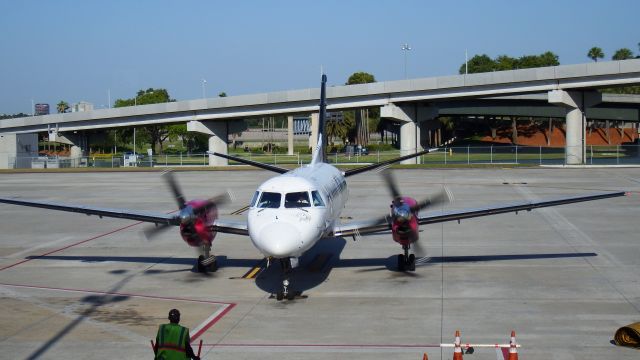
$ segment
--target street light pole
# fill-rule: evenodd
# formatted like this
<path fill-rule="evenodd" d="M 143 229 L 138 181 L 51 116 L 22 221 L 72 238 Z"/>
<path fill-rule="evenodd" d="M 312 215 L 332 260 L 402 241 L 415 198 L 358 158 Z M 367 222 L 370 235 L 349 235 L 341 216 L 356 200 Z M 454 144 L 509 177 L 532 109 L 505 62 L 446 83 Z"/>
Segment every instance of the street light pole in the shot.
<path fill-rule="evenodd" d="M 205 80 L 207 79 L 202 79 L 202 98 L 204 99 L 206 98 L 205 93 L 205 85 L 207 81 Z"/>
<path fill-rule="evenodd" d="M 406 80 L 407 78 L 407 52 L 413 49 L 406 43 L 404 44 L 403 44 L 401 48 L 404 52 L 404 74 Z"/>

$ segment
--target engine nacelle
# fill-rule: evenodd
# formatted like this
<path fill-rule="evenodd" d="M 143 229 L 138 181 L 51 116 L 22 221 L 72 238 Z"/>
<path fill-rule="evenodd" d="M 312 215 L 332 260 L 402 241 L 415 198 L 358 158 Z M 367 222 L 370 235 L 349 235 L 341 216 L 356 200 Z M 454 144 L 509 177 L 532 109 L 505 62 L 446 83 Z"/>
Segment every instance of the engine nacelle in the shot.
<path fill-rule="evenodd" d="M 408 197 L 402 197 L 400 201 L 391 204 L 391 217 L 392 221 L 391 228 L 393 240 L 405 247 L 418 240 L 418 231 L 417 212 L 411 210 L 417 203 L 415 199 Z"/>
<path fill-rule="evenodd" d="M 211 244 L 217 233 L 210 230 L 211 226 L 218 217 L 217 207 L 205 200 L 193 200 L 186 203 L 186 206 L 181 211 L 180 215 L 182 223 L 180 225 L 180 233 L 184 241 L 189 245 L 194 247 L 198 247 L 204 244 Z"/>

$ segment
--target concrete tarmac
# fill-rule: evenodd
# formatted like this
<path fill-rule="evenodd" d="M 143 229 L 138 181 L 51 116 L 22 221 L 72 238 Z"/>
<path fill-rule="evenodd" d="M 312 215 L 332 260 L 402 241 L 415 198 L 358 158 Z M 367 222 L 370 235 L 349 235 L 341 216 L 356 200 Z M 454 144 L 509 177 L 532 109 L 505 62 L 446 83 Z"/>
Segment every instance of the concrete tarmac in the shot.
<path fill-rule="evenodd" d="M 474 169 L 393 171 L 404 195 L 420 198 L 447 187 L 456 199 L 442 208 L 458 209 L 515 201 L 615 190 L 632 191 L 631 196 L 468 220 L 421 227 L 421 242 L 427 254 L 414 273 L 397 272 L 394 257 L 402 251 L 386 232 L 354 241 L 350 238 L 324 239 L 303 258 L 293 277 L 293 286 L 304 292 L 293 302 L 277 302 L 269 292 L 280 284 L 278 267 L 262 268 L 262 256 L 245 236 L 218 234 L 213 247 L 221 267 L 217 272 L 205 275 L 192 271 L 196 252 L 182 241 L 176 228 L 148 243 L 141 232 L 146 225 L 131 221 L 0 204 L 0 359 L 33 358 L 49 359 L 70 358 L 100 359 L 152 357 L 150 341 L 172 307 L 182 311 L 182 324 L 190 328 L 195 350 L 203 339 L 202 359 L 421 359 L 424 351 L 432 359 L 451 359 L 453 349 L 436 347 L 441 343 L 452 343 L 455 331 L 460 329 L 463 343 L 507 343 L 512 329 L 517 332 L 521 359 L 638 359 L 639 351 L 611 345 L 616 328 L 640 320 L 640 169 Z M 98 206 L 170 212 L 177 208 L 159 173 L 0 174 L 0 195 Z M 176 176 L 188 198 L 207 198 L 229 188 L 238 200 L 220 210 L 223 217 L 244 219 L 244 215 L 228 215 L 248 203 L 257 185 L 273 175 L 265 171 L 177 172 Z M 379 175 L 369 173 L 348 178 L 350 198 L 343 213 L 344 221 L 372 218 L 387 213 L 390 199 Z M 476 349 L 475 354 L 465 354 L 466 359 L 496 359 L 495 349 Z"/>

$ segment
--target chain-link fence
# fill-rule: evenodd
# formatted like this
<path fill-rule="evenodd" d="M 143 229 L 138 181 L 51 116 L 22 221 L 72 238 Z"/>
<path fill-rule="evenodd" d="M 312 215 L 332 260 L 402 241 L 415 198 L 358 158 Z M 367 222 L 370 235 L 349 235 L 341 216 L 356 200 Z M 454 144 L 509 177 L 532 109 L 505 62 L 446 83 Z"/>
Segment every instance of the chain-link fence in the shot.
<path fill-rule="evenodd" d="M 419 157 L 419 163 L 434 165 L 477 165 L 481 164 L 510 165 L 570 165 L 574 164 L 601 165 L 640 165 L 640 145 L 614 145 L 610 146 L 587 146 L 584 153 L 580 155 L 580 150 L 563 147 L 499 146 L 460 146 L 444 147 Z M 27 157 L 9 158 L 9 168 L 32 168 L 36 169 L 53 168 L 88 167 L 112 168 L 125 167 L 169 167 L 192 166 L 209 166 L 209 154 L 177 154 L 179 155 L 125 156 L 99 155 L 79 158 L 53 157 Z M 339 152 L 327 154 L 327 161 L 334 164 L 368 164 L 392 159 L 401 156 L 400 150 L 366 153 L 349 153 Z M 297 153 L 293 155 L 244 152 L 232 154 L 253 161 L 276 165 L 301 165 L 311 162 L 311 155 Z M 230 160 L 229 165 L 238 165 L 238 162 Z"/>

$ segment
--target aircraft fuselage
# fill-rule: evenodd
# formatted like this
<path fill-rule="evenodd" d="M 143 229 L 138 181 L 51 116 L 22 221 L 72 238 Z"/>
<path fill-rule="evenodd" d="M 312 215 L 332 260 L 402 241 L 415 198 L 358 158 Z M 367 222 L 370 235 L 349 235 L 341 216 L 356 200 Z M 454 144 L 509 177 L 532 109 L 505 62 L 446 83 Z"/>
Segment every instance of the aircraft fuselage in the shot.
<path fill-rule="evenodd" d="M 265 181 L 258 187 L 250 205 L 247 224 L 251 241 L 266 257 L 280 258 L 299 257 L 333 229 L 347 200 L 348 194 L 346 181 L 341 171 L 328 163 L 316 163 L 301 167 Z"/>

